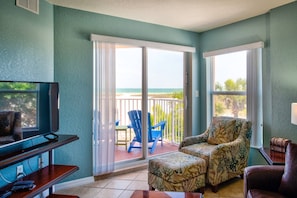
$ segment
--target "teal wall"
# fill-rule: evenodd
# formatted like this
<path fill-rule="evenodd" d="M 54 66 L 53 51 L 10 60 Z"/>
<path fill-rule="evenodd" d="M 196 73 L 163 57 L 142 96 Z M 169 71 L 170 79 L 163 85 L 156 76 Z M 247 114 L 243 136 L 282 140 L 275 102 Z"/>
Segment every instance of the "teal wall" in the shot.
<path fill-rule="evenodd" d="M 15 1 L 11 0 L 1 0 L 0 7 L 0 80 L 13 80 L 36 81 L 53 81 L 54 77 L 54 58 L 53 11 L 53 6 L 44 1 L 40 1 L 40 14 L 38 15 L 23 9 L 15 6 Z M 0 171 L 4 178 L 11 182 L 16 179 L 16 165 L 23 164 L 25 173 L 28 174 L 38 169 L 38 156 L 37 156 L 1 170 Z M 2 179 L 0 179 L 0 187 L 8 184 Z M 48 157 L 42 157 L 46 159 Z"/>
<path fill-rule="evenodd" d="M 92 72 L 93 62 L 93 45 L 89 38 L 91 33 L 113 36 L 159 42 L 191 46 L 196 47 L 198 39 L 198 33 L 194 33 L 151 24 L 138 22 L 109 16 L 59 7 L 54 7 L 54 13 L 55 17 L 54 22 L 55 47 L 54 51 L 55 63 L 55 80 L 60 83 L 60 133 L 77 134 L 80 138 L 78 141 L 57 149 L 55 157 L 56 163 L 64 163 L 75 164 L 79 166 L 80 170 L 67 179 L 86 177 L 92 175 L 92 93 L 93 74 Z M 194 69 L 196 74 L 197 62 L 195 60 Z"/>
<path fill-rule="evenodd" d="M 296 37 L 297 33 L 297 27 L 296 23 L 297 19 L 297 3 L 293 3 L 271 11 L 271 23 L 270 28 L 271 36 L 271 65 L 271 107 L 271 131 L 266 131 L 265 138 L 267 140 L 273 136 L 277 136 L 290 138 L 295 142 L 297 142 L 297 126 L 291 124 L 290 116 L 291 112 L 291 103 L 297 101 L 297 80 L 296 76 L 297 72 L 297 41 Z"/>
<path fill-rule="evenodd" d="M 0 7 L 0 67 L 1 71 L 0 76 L 0 80 L 20 80 L 43 81 L 52 81 L 54 68 L 53 63 L 54 59 L 53 54 L 53 49 L 54 45 L 53 40 L 53 6 L 45 2 L 44 0 L 40 1 L 40 14 L 38 15 L 21 8 L 15 6 L 15 1 L 11 0 L 2 0 Z"/>
<path fill-rule="evenodd" d="M 290 124 L 290 108 L 291 102 L 297 101 L 297 81 L 295 76 L 297 73 L 297 41 L 296 37 L 297 33 L 297 26 L 294 24 L 297 19 L 297 3 L 296 2 L 271 10 L 269 13 L 233 24 L 202 33 L 200 39 L 201 46 L 200 47 L 201 53 L 208 51 L 261 41 L 265 41 L 265 47 L 263 51 L 263 94 L 264 116 L 264 145 L 269 147 L 269 141 L 271 137 L 285 137 L 297 142 L 297 126 Z M 206 73 L 205 68 L 205 61 L 200 53 L 201 69 L 201 90 L 205 90 L 206 85 L 205 80 Z M 201 101 L 201 107 L 205 107 L 206 95 L 204 91 Z M 203 116 L 201 116 L 201 128 L 205 127 Z M 206 108 L 201 108 L 201 115 L 205 114 Z"/>
<path fill-rule="evenodd" d="M 264 142 L 266 146 L 272 136 L 288 137 L 297 143 L 297 128 L 290 123 L 290 103 L 297 100 L 297 82 L 293 76 L 297 74 L 296 59 L 297 42 L 295 36 L 297 32 L 297 2 L 272 10 L 270 13 L 212 30 L 200 34 L 176 29 L 129 20 L 65 8 L 52 6 L 44 0 L 40 1 L 40 14 L 36 15 L 15 6 L 13 0 L 2 0 L 0 8 L 0 80 L 13 80 L 56 81 L 60 83 L 60 133 L 75 134 L 79 136 L 79 140 L 55 150 L 55 162 L 63 164 L 76 164 L 81 168 L 78 172 L 70 176 L 68 180 L 92 176 L 92 43 L 88 40 L 91 33 L 168 43 L 193 46 L 197 48 L 198 56 L 194 55 L 193 74 L 193 90 L 200 90 L 200 98 L 194 98 L 193 111 L 194 128 L 193 133 L 197 134 L 205 129 L 205 100 L 206 96 L 205 87 L 205 62 L 201 56 L 203 52 L 264 40 L 265 44 L 263 63 L 264 131 Z M 265 163 L 257 150 L 251 149 L 249 164 L 260 164 Z M 9 167 L 0 172 L 9 179 L 13 179 L 15 175 L 11 174 L 16 167 Z M 25 170 L 28 169 L 28 163 L 36 169 L 36 159 L 30 159 L 30 161 L 24 162 Z M 0 179 L 0 186 L 6 183 Z"/>

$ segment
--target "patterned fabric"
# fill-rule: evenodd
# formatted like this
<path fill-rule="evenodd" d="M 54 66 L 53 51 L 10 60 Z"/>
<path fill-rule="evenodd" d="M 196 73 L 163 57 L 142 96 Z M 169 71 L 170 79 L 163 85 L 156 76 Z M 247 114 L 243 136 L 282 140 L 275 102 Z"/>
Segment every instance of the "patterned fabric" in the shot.
<path fill-rule="evenodd" d="M 236 120 L 234 119 L 230 120 L 229 118 L 228 120 L 226 119 L 222 120 L 214 119 L 210 126 L 209 130 L 209 134 L 207 142 L 210 144 L 217 144 L 226 143 L 230 142 L 234 140 L 234 131 Z"/>
<path fill-rule="evenodd" d="M 150 186 L 159 190 L 166 191 L 194 191 L 200 188 L 205 186 L 205 181 L 206 165 L 205 160 L 197 157 L 180 152 L 176 152 L 165 155 L 149 160 L 149 165 L 148 182 Z"/>
<path fill-rule="evenodd" d="M 247 166 L 247 163 L 250 147 L 251 127 L 252 123 L 243 119 L 235 119 L 236 120 L 233 133 L 234 140 L 230 142 L 217 145 L 211 145 L 207 143 L 207 137 L 209 133 L 209 129 L 202 134 L 197 136 L 189 137 L 185 138 L 180 145 L 179 151 L 199 157 L 206 160 L 207 167 L 206 182 L 214 186 L 215 186 L 221 183 L 239 175 L 242 175 L 245 167 Z M 224 119 L 229 119 L 225 117 L 224 117 Z M 233 120 L 234 118 L 228 118 Z"/>
<path fill-rule="evenodd" d="M 187 192 L 191 192 L 196 191 L 196 190 L 205 186 L 205 174 L 183 181 L 179 183 L 172 183 L 167 181 L 162 178 L 157 176 L 150 173 L 148 173 L 148 183 L 154 188 L 159 190 L 160 191 L 168 191 Z"/>
<path fill-rule="evenodd" d="M 202 142 L 204 143 L 190 145 L 185 147 L 183 147 L 179 150 L 182 152 L 191 155 L 201 158 L 205 160 L 208 167 L 209 158 L 210 154 L 217 148 L 217 145 L 208 144 L 207 142 Z M 199 150 L 199 152 L 196 151 Z"/>

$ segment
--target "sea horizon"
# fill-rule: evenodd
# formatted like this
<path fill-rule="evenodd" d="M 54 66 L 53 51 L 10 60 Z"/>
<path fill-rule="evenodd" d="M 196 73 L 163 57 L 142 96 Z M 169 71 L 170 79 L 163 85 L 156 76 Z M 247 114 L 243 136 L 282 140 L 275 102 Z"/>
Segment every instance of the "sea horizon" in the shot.
<path fill-rule="evenodd" d="M 148 93 L 169 93 L 182 92 L 183 90 L 183 88 L 148 88 Z M 116 91 L 116 93 L 141 93 L 142 88 L 117 88 Z"/>

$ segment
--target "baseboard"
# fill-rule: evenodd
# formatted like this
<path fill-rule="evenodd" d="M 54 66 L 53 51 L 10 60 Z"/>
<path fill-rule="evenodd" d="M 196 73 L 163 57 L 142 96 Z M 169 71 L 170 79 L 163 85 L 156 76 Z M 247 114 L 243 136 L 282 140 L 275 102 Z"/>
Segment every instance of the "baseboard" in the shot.
<path fill-rule="evenodd" d="M 89 177 L 73 180 L 66 182 L 60 183 L 53 186 L 53 190 L 56 191 L 65 189 L 70 188 L 71 188 L 87 184 L 91 183 L 95 181 L 93 176 L 92 176 L 90 177 Z"/>
<path fill-rule="evenodd" d="M 111 173 L 97 176 L 93 176 L 79 179 L 73 180 L 66 182 L 60 183 L 53 186 L 53 192 L 69 188 L 71 188 L 87 184 L 94 182 L 101 179 L 105 179 L 111 177 L 129 173 L 141 170 L 147 169 L 147 164 L 139 164 L 139 165 L 121 169 L 119 169 Z"/>

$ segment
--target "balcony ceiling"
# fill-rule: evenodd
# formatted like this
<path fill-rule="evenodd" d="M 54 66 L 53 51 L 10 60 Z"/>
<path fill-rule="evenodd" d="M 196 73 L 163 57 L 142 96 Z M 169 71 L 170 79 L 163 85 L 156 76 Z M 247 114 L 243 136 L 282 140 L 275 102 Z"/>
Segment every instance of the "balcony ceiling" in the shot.
<path fill-rule="evenodd" d="M 161 25 L 197 32 L 202 32 L 253 17 L 266 13 L 272 9 L 289 3 L 296 0 L 47 0 L 51 3 L 55 5 L 82 10 L 114 16 L 144 22 Z"/>

